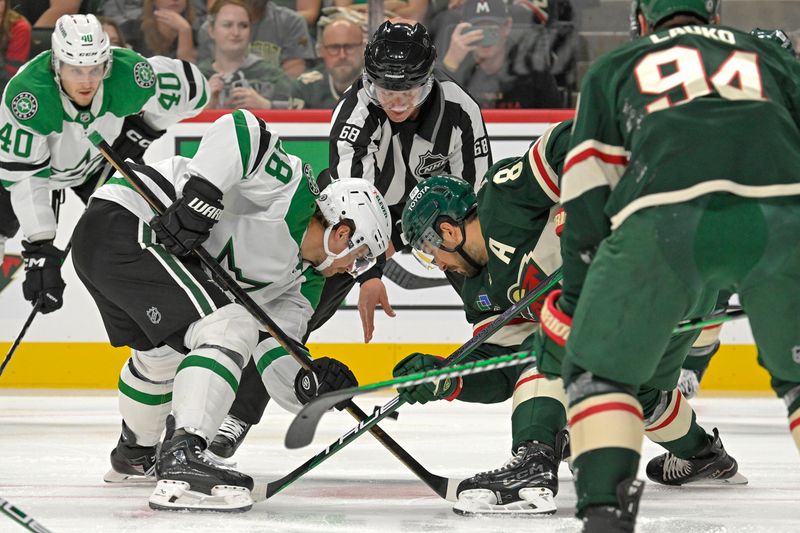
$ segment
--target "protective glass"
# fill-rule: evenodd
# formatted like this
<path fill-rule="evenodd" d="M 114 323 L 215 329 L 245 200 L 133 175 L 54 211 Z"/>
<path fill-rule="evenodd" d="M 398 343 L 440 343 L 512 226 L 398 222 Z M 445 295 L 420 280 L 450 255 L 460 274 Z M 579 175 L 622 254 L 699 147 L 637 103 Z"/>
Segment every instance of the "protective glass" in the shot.
<path fill-rule="evenodd" d="M 396 112 L 403 112 L 421 105 L 431 93 L 433 85 L 433 77 L 429 77 L 427 81 L 421 86 L 406 90 L 400 91 L 391 90 L 380 87 L 369 80 L 365 75 L 363 85 L 366 93 L 372 103 L 382 108 Z"/>
<path fill-rule="evenodd" d="M 433 270 L 437 269 L 435 262 L 435 257 L 431 254 L 429 254 L 415 248 L 412 248 L 411 252 L 413 257 L 417 260 L 418 263 L 428 270 Z"/>
<path fill-rule="evenodd" d="M 348 255 L 351 256 L 355 256 L 353 264 L 348 271 L 349 274 L 355 278 L 359 276 L 371 268 L 376 263 L 376 259 L 370 252 L 368 246 L 365 244 L 351 250 Z"/>

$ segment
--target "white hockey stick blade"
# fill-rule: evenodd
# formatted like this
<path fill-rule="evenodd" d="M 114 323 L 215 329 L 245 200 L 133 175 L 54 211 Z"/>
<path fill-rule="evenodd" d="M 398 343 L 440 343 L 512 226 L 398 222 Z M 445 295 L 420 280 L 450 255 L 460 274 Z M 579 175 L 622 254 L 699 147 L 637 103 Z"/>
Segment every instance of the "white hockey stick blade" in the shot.
<path fill-rule="evenodd" d="M 537 488 L 523 488 L 518 492 L 522 499 L 506 504 L 498 504 L 495 493 L 487 489 L 477 489 L 465 490 L 459 496 L 458 501 L 452 509 L 457 514 L 465 516 L 490 515 L 519 516 L 546 515 L 555 513 L 557 509 L 552 491 L 546 488 L 539 487 Z"/>
<path fill-rule="evenodd" d="M 218 485 L 212 488 L 210 495 L 190 490 L 190 485 L 184 481 L 160 480 L 149 500 L 150 509 L 176 511 L 184 510 L 193 511 L 231 512 L 242 512 L 250 510 L 254 502 L 248 489 L 244 487 L 225 485 Z"/>

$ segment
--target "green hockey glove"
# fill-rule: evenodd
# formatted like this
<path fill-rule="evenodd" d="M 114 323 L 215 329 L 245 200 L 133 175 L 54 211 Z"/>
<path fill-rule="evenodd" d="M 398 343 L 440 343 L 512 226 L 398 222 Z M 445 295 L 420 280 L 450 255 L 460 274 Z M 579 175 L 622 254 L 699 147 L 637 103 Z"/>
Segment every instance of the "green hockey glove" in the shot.
<path fill-rule="evenodd" d="M 411 404 L 418 403 L 423 404 L 433 400 L 447 399 L 449 401 L 456 399 L 462 388 L 462 378 L 453 379 L 447 378 L 435 382 L 414 386 L 399 388 L 398 394 L 404 401 Z M 412 353 L 399 362 L 393 369 L 393 375 L 396 377 L 428 371 L 439 367 L 442 357 L 420 353 Z"/>

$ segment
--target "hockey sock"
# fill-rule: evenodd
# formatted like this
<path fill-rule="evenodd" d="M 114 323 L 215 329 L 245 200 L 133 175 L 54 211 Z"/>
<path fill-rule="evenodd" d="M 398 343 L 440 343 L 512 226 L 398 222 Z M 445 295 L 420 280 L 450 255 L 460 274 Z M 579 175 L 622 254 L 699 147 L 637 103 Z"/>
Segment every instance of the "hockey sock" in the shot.
<path fill-rule="evenodd" d="M 645 434 L 648 438 L 679 458 L 686 459 L 693 457 L 708 444 L 707 433 L 696 421 L 696 414 L 677 388 L 669 392 L 643 388 L 638 395 L 645 417 Z"/>
<path fill-rule="evenodd" d="M 132 354 L 122 369 L 118 385 L 119 392 L 118 397 L 120 413 L 128 426 L 136 436 L 136 444 L 142 446 L 151 446 L 157 444 L 161 439 L 166 417 L 170 412 L 172 404 L 172 389 L 175 370 L 182 356 L 170 348 L 166 346 L 146 351 L 132 350 Z"/>
<path fill-rule="evenodd" d="M 800 451 L 800 395 L 799 395 L 793 399 L 788 406 L 789 420 L 789 426 L 792 437 L 799 451 Z"/>
<path fill-rule="evenodd" d="M 519 444 L 524 441 L 536 441 L 554 448 L 556 435 L 566 424 L 566 393 L 561 379 L 548 379 L 534 367 L 530 367 L 523 372 L 516 384 L 513 395 L 512 434 L 512 450 L 516 450 Z"/>
<path fill-rule="evenodd" d="M 204 437 L 208 440 L 215 435 L 233 401 L 241 375 L 241 355 L 236 359 L 237 354 L 226 350 L 222 350 L 217 346 L 204 345 L 191 351 L 180 363 L 175 378 L 173 390 L 173 411 L 175 418 L 176 428 L 191 428 L 191 432 Z"/>
<path fill-rule="evenodd" d="M 568 389 L 570 398 L 569 419 L 577 499 L 577 513 L 580 518 L 588 505 L 618 505 L 617 486 L 621 481 L 634 477 L 637 472 L 644 428 L 641 406 L 627 386 L 600 380 L 588 373 L 583 373 L 571 382 Z"/>

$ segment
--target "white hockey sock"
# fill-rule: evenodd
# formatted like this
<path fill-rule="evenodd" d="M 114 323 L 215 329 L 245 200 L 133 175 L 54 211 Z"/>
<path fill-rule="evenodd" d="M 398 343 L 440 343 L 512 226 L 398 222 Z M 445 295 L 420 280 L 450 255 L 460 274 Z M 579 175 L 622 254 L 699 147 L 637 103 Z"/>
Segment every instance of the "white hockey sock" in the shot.
<path fill-rule="evenodd" d="M 233 402 L 241 376 L 241 361 L 235 361 L 218 347 L 207 345 L 194 350 L 184 358 L 178 368 L 173 388 L 173 411 L 177 428 L 190 428 L 194 432 L 208 440 L 214 436 Z"/>
<path fill-rule="evenodd" d="M 161 440 L 166 418 L 172 407 L 172 387 L 175 370 L 182 356 L 167 346 L 146 351 L 132 350 L 132 355 L 122 368 L 118 386 L 119 409 L 126 423 L 136 436 L 137 444 L 143 446 L 153 446 Z"/>

